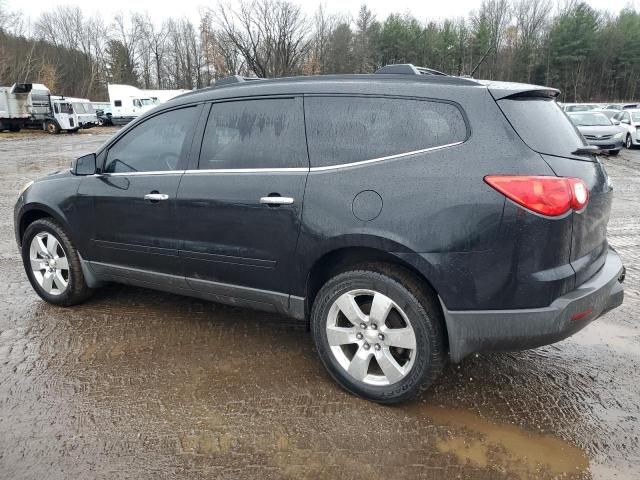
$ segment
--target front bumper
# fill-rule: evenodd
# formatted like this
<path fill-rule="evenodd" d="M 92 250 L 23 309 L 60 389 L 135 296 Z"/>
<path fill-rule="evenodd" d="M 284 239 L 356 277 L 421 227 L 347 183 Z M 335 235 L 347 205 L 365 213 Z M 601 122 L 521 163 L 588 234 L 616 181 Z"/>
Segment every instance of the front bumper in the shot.
<path fill-rule="evenodd" d="M 597 146 L 603 150 L 620 150 L 624 145 L 624 139 L 619 139 L 609 138 L 611 139 L 601 140 L 587 139 L 587 144 Z"/>
<path fill-rule="evenodd" d="M 449 337 L 450 358 L 454 362 L 459 362 L 469 354 L 484 351 L 503 351 L 528 349 L 557 342 L 572 335 L 603 314 L 621 305 L 623 301 L 623 290 L 622 283 L 625 271 L 620 258 L 613 249 L 609 249 L 605 263 L 601 269 L 590 279 L 572 291 L 557 299 L 549 307 L 530 309 L 473 311 L 450 311 L 442 304 Z"/>

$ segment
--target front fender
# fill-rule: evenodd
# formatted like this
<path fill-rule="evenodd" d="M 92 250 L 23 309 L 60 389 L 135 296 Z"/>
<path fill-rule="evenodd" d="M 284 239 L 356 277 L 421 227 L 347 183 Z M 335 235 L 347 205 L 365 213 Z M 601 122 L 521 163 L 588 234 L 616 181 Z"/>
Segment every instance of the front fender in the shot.
<path fill-rule="evenodd" d="M 35 219 L 45 216 L 55 219 L 62 227 L 80 251 L 79 234 L 82 230 L 81 226 L 73 220 L 76 210 L 74 201 L 80 182 L 80 177 L 62 174 L 43 179 L 32 184 L 18 199 L 14 208 L 14 228 L 17 242 L 20 247 L 22 241 L 22 237 L 26 228 L 25 221 L 31 218 Z"/>

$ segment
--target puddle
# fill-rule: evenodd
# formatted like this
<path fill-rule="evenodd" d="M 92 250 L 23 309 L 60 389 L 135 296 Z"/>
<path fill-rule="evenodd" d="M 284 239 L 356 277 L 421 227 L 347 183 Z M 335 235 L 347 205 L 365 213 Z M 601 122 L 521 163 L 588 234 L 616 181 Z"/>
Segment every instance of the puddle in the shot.
<path fill-rule="evenodd" d="M 580 475 L 589 469 L 589 462 L 584 452 L 571 444 L 553 436 L 533 433 L 511 424 L 496 423 L 482 418 L 471 412 L 460 409 L 443 408 L 431 406 L 421 406 L 418 411 L 433 420 L 435 424 L 453 427 L 448 436 L 437 441 L 436 446 L 440 452 L 455 455 L 461 463 L 483 468 L 489 468 L 508 472 L 516 478 L 524 480 L 551 477 Z"/>

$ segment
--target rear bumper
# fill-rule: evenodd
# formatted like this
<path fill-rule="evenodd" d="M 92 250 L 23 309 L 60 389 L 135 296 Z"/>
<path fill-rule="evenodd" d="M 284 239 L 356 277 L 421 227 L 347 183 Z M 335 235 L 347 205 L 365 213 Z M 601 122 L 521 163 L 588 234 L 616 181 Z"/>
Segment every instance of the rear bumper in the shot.
<path fill-rule="evenodd" d="M 558 298 L 548 307 L 531 309 L 472 311 L 450 311 L 442 304 L 448 332 L 451 361 L 459 362 L 469 354 L 484 351 L 503 351 L 528 349 L 557 342 L 566 338 L 575 333 L 606 312 L 622 304 L 624 271 L 621 259 L 614 250 L 610 249 L 603 267 L 590 279 L 574 290 Z"/>

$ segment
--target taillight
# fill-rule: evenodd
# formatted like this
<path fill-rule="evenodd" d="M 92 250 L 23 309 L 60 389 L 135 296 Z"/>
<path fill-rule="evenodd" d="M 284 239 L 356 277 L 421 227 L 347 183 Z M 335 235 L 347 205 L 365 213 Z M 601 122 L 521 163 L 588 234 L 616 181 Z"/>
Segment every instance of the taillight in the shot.
<path fill-rule="evenodd" d="M 583 209 L 588 204 L 588 190 L 586 184 L 580 179 L 574 178 L 543 176 L 486 176 L 484 179 L 486 183 L 518 204 L 534 212 L 547 216 L 560 216 L 572 209 L 578 211 Z"/>

